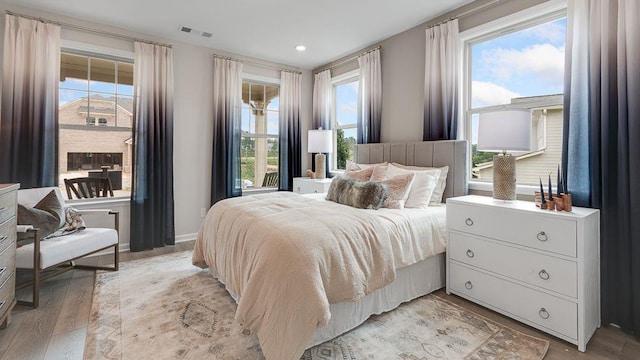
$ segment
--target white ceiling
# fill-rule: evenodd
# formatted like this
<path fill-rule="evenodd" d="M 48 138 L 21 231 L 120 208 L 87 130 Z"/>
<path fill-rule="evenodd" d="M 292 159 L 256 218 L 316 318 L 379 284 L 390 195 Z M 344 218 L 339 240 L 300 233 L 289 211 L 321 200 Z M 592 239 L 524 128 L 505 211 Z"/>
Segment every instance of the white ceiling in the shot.
<path fill-rule="evenodd" d="M 229 0 L 225 1 L 193 0 L 4 0 L 5 3 L 22 6 L 161 37 L 222 50 L 234 53 L 303 68 L 312 69 L 325 64 L 389 37 L 470 2 L 465 0 L 324 0 L 313 2 L 306 0 Z M 213 37 L 208 39 L 195 35 L 189 35 L 178 31 L 179 25 L 213 33 Z M 295 45 L 305 44 L 307 50 L 301 53 L 295 50 Z"/>

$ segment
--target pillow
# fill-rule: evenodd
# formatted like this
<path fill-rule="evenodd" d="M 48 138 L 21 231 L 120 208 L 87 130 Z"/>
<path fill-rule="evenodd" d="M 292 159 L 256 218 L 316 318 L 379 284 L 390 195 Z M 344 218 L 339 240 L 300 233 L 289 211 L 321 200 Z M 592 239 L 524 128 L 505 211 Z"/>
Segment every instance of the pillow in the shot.
<path fill-rule="evenodd" d="M 427 208 L 434 192 L 440 172 L 440 169 L 424 170 L 407 170 L 390 164 L 386 172 L 386 176 L 390 178 L 402 174 L 413 173 L 415 174 L 415 178 L 409 192 L 408 197 L 405 203 L 405 208 Z"/>
<path fill-rule="evenodd" d="M 346 170 L 360 170 L 369 168 L 377 166 L 385 166 L 385 168 L 388 164 L 388 162 L 379 163 L 375 164 L 361 164 L 348 161 L 346 166 Z"/>
<path fill-rule="evenodd" d="M 411 173 L 394 176 L 391 178 L 378 182 L 378 183 L 386 186 L 388 190 L 388 198 L 383 202 L 383 207 L 394 209 L 402 209 L 405 207 L 405 203 L 408 197 L 411 186 L 415 178 L 415 174 Z"/>
<path fill-rule="evenodd" d="M 378 165 L 373 167 L 373 170 L 370 181 L 379 182 L 387 179 L 387 173 L 388 165 Z"/>
<path fill-rule="evenodd" d="M 364 181 L 369 181 L 374 170 L 374 167 L 369 167 L 369 168 L 358 170 L 347 170 L 343 173 L 344 178 L 357 180 Z"/>
<path fill-rule="evenodd" d="M 48 194 L 35 205 L 32 207 L 27 207 L 18 203 L 17 220 L 18 225 L 32 225 L 40 230 L 40 237 L 42 240 L 57 230 L 66 221 L 65 212 L 62 203 L 57 196 L 55 190 L 51 190 Z"/>
<path fill-rule="evenodd" d="M 394 163 L 392 164 L 396 166 L 404 169 L 411 170 L 427 170 L 438 169 L 441 171 L 436 184 L 436 188 L 435 188 L 430 201 L 430 205 L 437 205 L 442 203 L 442 199 L 446 185 L 446 181 L 449 168 L 448 166 L 440 167 L 430 167 L 408 166 Z"/>
<path fill-rule="evenodd" d="M 379 209 L 387 197 L 387 187 L 375 182 L 365 181 L 361 181 L 353 179 L 346 179 L 338 176 L 333 179 L 329 188 L 326 199 L 332 201 L 357 208 L 368 209 Z"/>

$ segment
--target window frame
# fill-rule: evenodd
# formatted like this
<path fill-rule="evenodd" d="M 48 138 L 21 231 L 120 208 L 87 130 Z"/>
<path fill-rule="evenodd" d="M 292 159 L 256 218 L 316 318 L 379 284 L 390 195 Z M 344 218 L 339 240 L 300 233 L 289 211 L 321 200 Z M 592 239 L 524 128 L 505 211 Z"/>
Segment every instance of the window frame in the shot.
<path fill-rule="evenodd" d="M 355 69 L 331 78 L 332 92 L 331 126 L 333 139 L 333 154 L 336 154 L 335 156 L 331 156 L 331 168 L 330 172 L 338 172 L 346 170 L 344 169 L 338 169 L 337 164 L 337 129 L 357 129 L 357 123 L 339 126 L 337 122 L 337 103 L 336 94 L 337 86 L 346 84 L 360 80 L 360 73 L 359 69 Z"/>
<path fill-rule="evenodd" d="M 462 107 L 458 120 L 458 126 L 461 130 L 457 138 L 467 140 L 467 180 L 470 190 L 492 191 L 494 182 L 473 179 L 472 168 L 472 119 L 473 115 L 482 112 L 483 108 L 472 109 L 471 104 L 471 87 L 472 62 L 471 49 L 473 45 L 547 22 L 553 21 L 567 16 L 567 0 L 560 0 L 543 3 L 461 32 L 459 36 L 460 43 L 459 48 L 460 60 L 459 65 L 461 76 L 459 90 L 460 103 Z M 535 186 L 516 183 L 516 194 L 530 195 L 537 189 Z M 504 107 L 503 104 L 494 107 Z M 546 118 L 544 126 L 546 127 Z"/>

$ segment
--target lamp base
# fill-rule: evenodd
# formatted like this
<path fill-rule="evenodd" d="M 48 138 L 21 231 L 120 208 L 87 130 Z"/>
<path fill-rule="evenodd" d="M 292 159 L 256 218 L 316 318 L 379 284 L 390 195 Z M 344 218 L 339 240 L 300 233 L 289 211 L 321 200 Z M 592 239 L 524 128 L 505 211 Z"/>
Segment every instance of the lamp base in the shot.
<path fill-rule="evenodd" d="M 316 179 L 325 179 L 326 177 L 326 158 L 325 154 L 321 153 L 317 153 L 315 156 L 315 169 Z"/>
<path fill-rule="evenodd" d="M 494 155 L 493 160 L 493 198 L 500 200 L 516 200 L 516 157 L 506 154 L 502 155 Z"/>

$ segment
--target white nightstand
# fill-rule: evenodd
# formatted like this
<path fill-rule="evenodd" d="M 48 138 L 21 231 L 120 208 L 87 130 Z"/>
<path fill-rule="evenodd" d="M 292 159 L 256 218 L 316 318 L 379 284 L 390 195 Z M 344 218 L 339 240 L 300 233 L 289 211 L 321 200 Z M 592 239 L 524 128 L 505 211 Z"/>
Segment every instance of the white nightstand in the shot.
<path fill-rule="evenodd" d="M 324 179 L 312 179 L 308 177 L 298 177 L 293 179 L 293 192 L 301 194 L 322 193 L 328 192 L 332 179 L 328 178 Z"/>
<path fill-rule="evenodd" d="M 472 195 L 447 199 L 447 226 L 449 239 L 447 249 L 447 293 L 455 294 L 577 345 L 580 351 L 585 351 L 587 343 L 600 324 L 599 210 L 573 207 L 572 212 L 561 212 L 538 209 L 533 202 L 496 200 L 490 197 Z"/>

